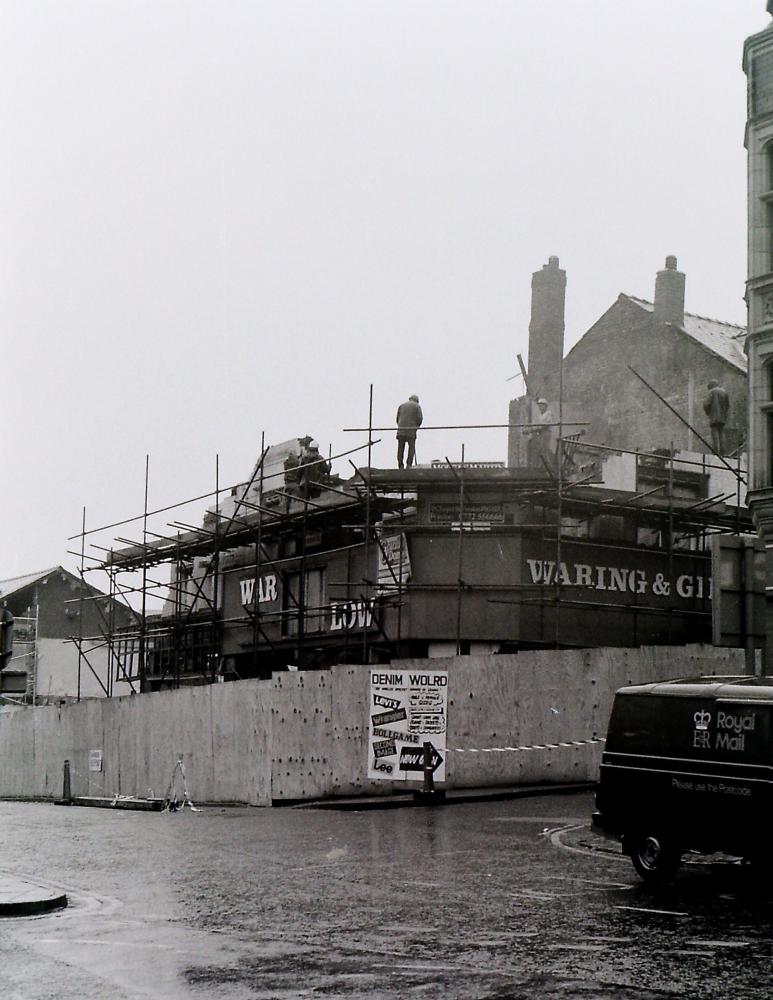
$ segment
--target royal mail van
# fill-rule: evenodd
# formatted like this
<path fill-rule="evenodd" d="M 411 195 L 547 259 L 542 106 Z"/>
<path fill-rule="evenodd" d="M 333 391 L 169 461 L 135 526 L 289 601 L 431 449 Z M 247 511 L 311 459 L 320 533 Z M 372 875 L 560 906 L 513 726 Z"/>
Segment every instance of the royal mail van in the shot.
<path fill-rule="evenodd" d="M 747 858 L 766 867 L 773 852 L 770 822 L 773 804 L 773 753 L 771 721 L 773 706 L 773 678 L 740 677 L 694 678 L 627 687 L 616 692 L 603 754 L 593 820 L 594 828 L 619 838 L 641 877 L 654 883 L 673 877 L 686 850 L 728 854 Z"/>

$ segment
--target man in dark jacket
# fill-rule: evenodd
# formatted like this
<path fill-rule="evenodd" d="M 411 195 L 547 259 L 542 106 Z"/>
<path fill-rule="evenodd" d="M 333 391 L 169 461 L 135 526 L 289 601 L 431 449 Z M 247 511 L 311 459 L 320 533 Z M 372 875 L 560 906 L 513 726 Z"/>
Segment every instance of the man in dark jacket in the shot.
<path fill-rule="evenodd" d="M 408 447 L 407 464 L 408 468 L 415 464 L 415 448 L 416 434 L 423 421 L 423 416 L 418 396 L 414 394 L 409 397 L 408 401 L 401 403 L 398 408 L 396 417 L 397 431 L 397 460 L 399 469 L 404 467 L 404 456 L 406 443 Z"/>
<path fill-rule="evenodd" d="M 703 405 L 704 410 L 707 415 L 711 430 L 712 449 L 720 456 L 724 453 L 723 429 L 727 421 L 729 410 L 729 397 L 725 389 L 715 380 L 711 380 L 707 387 L 709 391 Z"/>

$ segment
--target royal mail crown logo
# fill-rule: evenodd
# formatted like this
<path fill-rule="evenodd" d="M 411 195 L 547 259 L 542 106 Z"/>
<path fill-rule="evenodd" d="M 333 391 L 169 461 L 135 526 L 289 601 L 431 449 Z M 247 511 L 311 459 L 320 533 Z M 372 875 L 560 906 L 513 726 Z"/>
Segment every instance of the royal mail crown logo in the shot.
<path fill-rule="evenodd" d="M 711 719 L 711 713 L 707 711 L 703 710 L 701 711 L 697 711 L 694 715 L 695 726 L 697 730 L 707 730 Z"/>

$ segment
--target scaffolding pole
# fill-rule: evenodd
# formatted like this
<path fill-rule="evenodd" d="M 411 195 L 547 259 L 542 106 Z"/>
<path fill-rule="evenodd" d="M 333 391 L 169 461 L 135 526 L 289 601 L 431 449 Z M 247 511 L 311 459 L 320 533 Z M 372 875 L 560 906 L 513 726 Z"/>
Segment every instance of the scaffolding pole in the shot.
<path fill-rule="evenodd" d="M 262 653 L 292 647 L 292 618 L 298 623 L 295 647 L 299 668 L 306 666 L 310 655 L 309 637 L 326 605 L 309 594 L 309 531 L 327 511 L 346 511 L 346 505 L 327 505 L 310 498 L 308 476 L 298 494 L 284 489 L 284 472 L 265 472 L 266 446 L 261 434 L 261 458 L 250 480 L 230 488 L 235 502 L 223 512 L 219 454 L 215 458 L 215 491 L 153 510 L 149 506 L 149 455 L 146 459 L 143 514 L 87 530 L 84 506 L 80 538 L 81 575 L 78 686 L 79 699 L 84 648 L 85 573 L 99 570 L 109 573 L 109 608 L 105 636 L 108 652 L 108 695 L 113 696 L 117 680 L 133 683 L 135 655 L 140 690 L 147 690 L 152 659 L 154 684 L 164 684 L 170 673 L 175 688 L 195 673 L 211 683 L 221 671 L 223 625 L 243 622 L 253 635 L 244 644 L 257 673 Z M 601 511 L 626 515 L 667 535 L 669 575 L 673 576 L 676 540 L 705 539 L 708 531 L 743 530 L 740 507 L 742 476 L 740 456 L 731 464 L 720 455 L 715 462 L 678 459 L 679 468 L 728 469 L 736 476 L 736 509 L 732 517 L 721 506 L 732 494 L 719 494 L 687 506 L 677 506 L 674 487 L 677 462 L 672 444 L 668 455 L 597 445 L 564 438 L 568 427 L 586 427 L 587 421 L 564 421 L 563 365 L 559 372 L 558 431 L 551 481 L 519 491 L 519 497 L 542 501 L 543 519 L 539 524 L 545 544 L 554 544 L 557 568 L 562 565 L 565 515 L 581 524 Z M 351 499 L 351 508 L 361 513 L 338 527 L 363 533 L 346 557 L 346 582 L 325 581 L 327 587 L 345 587 L 347 600 L 358 590 L 381 635 L 402 656 L 406 595 L 423 587 L 405 580 L 404 549 L 412 532 L 435 522 L 407 515 L 406 478 L 395 484 L 374 482 L 372 466 L 376 432 L 396 429 L 373 426 L 374 386 L 369 386 L 367 427 L 343 429 L 367 432 L 367 442 L 329 459 L 367 450 L 368 476 L 349 460 L 362 485 L 329 491 Z M 567 462 L 579 446 L 583 452 L 634 454 L 638 465 L 652 459 L 668 481 L 625 498 L 583 486 L 598 474 L 573 479 Z M 252 614 L 226 618 L 223 603 L 223 558 L 228 549 L 254 544 L 255 587 Z M 475 513 L 469 514 L 466 479 L 470 468 L 462 442 L 460 465 L 445 460 L 458 482 L 458 527 L 455 636 L 457 655 L 463 650 L 465 590 L 486 592 L 487 586 L 464 584 L 465 533 L 474 525 Z M 181 518 L 174 523 L 176 538 L 151 530 L 150 519 L 214 497 L 213 530 Z M 544 608 L 554 606 L 552 643 L 558 647 L 565 641 L 562 607 L 576 604 L 560 571 L 556 571 L 552 597 L 539 593 L 532 599 Z M 139 541 L 118 537 L 131 550 L 125 553 L 91 543 L 107 555 L 101 560 L 85 554 L 86 538 L 139 521 L 143 525 Z M 260 606 L 260 579 L 267 563 L 283 583 L 284 607 L 267 613 Z M 266 550 L 266 536 L 280 538 L 283 526 L 294 532 L 300 550 L 290 558 Z M 504 423 L 427 426 L 422 431 L 503 428 L 531 429 L 545 425 Z M 173 611 L 159 626 L 148 621 L 148 601 L 164 593 Z M 369 663 L 377 648 L 378 638 L 363 618 L 361 642 L 362 662 Z M 392 577 L 389 597 L 369 563 L 380 551 Z M 399 545 L 395 570 L 377 532 L 397 530 Z M 122 600 L 136 617 L 136 625 L 117 625 L 118 602 Z M 166 583 L 151 577 L 150 566 L 166 565 L 175 578 Z M 275 647 L 264 627 L 264 621 L 279 622 L 282 642 Z M 354 650 L 357 635 L 346 629 L 341 637 L 346 655 Z M 501 526 L 506 531 L 535 530 L 536 522 Z M 270 506 L 272 496 L 286 500 L 285 511 Z M 293 593 L 288 578 L 297 569 L 298 594 Z M 267 482 L 279 476 L 279 481 L 266 499 Z M 382 513 L 393 510 L 396 520 L 385 523 Z M 390 625 L 386 626 L 380 613 L 390 610 Z M 189 581 L 186 568 L 192 558 L 195 568 Z M 249 495 L 258 476 L 257 501 Z M 506 591 L 521 585 L 498 585 L 491 588 Z M 673 606 L 666 611 L 672 631 Z M 299 465 L 301 471 L 325 459 Z M 128 583 L 119 578 L 124 573 L 132 574 Z M 636 629 L 637 608 L 631 608 Z M 375 609 L 375 594 L 383 598 Z M 545 621 L 541 634 L 551 627 Z"/>

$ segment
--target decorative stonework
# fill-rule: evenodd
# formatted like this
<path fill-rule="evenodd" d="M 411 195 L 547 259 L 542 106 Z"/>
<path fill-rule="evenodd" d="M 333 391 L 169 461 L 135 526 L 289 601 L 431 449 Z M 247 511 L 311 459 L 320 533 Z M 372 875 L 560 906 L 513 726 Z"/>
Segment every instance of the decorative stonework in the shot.
<path fill-rule="evenodd" d="M 756 55 L 752 87 L 752 112 L 755 117 L 773 112 L 773 52 L 767 51 Z"/>
<path fill-rule="evenodd" d="M 773 138 L 773 31 L 770 27 L 746 40 L 744 48 L 744 69 L 747 75 L 749 115 L 746 132 L 746 146 L 748 153 L 748 215 L 749 249 L 747 275 L 748 335 L 747 339 L 749 404 L 749 490 L 747 499 L 758 533 L 769 547 L 773 541 L 773 384 L 771 363 L 773 356 L 773 219 L 771 212 L 771 170 L 773 166 L 770 143 Z M 768 601 L 766 615 L 765 672 L 773 672 L 773 605 Z M 768 559 L 766 582 L 770 584 L 773 574 L 773 559 Z M 769 0 L 766 10 L 773 15 L 773 0 Z"/>
<path fill-rule="evenodd" d="M 765 324 L 773 323 L 773 291 L 769 291 L 762 297 L 762 322 Z"/>

